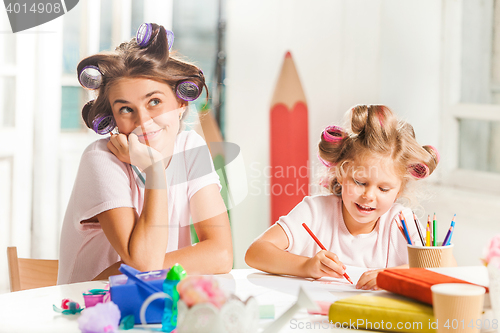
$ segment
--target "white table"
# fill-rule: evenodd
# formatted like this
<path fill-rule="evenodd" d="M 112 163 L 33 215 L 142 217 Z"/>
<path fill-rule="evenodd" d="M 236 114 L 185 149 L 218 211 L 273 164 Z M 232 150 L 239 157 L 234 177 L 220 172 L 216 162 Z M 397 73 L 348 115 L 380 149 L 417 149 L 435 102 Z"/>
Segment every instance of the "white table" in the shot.
<path fill-rule="evenodd" d="M 52 308 L 53 304 L 59 307 L 63 298 L 68 298 L 84 305 L 82 292 L 97 288 L 104 288 L 107 283 L 106 281 L 95 281 L 35 289 L 4 294 L 0 294 L 0 332 L 11 333 L 21 332 L 26 333 L 32 332 L 63 333 L 79 332 L 77 319 L 80 315 L 64 315 L 54 312 Z M 311 283 L 307 280 L 289 277 L 273 276 L 251 269 L 234 269 L 230 274 L 218 275 L 217 278 L 224 289 L 232 292 L 244 300 L 250 296 L 254 296 L 260 305 L 275 304 L 275 319 L 289 308 L 296 300 L 298 291 L 300 285 Z M 328 318 L 324 316 L 307 314 L 306 310 L 301 310 L 295 315 L 293 323 L 285 325 L 280 332 L 332 332 L 341 330 L 326 326 Z M 327 300 L 333 297 L 345 297 L 355 295 L 360 292 L 340 292 L 333 293 L 325 290 L 321 291 L 316 286 L 308 290 L 315 300 Z M 480 267 L 476 267 L 473 274 L 487 283 L 483 278 L 486 271 L 482 271 Z M 316 329 L 301 330 L 297 327 L 304 327 L 308 324 L 316 323 Z M 139 327 L 128 332 L 144 332 L 144 329 Z M 273 320 L 261 320 L 261 327 Z M 471 267 L 462 268 L 467 271 L 471 271 Z M 150 327 L 161 327 L 161 325 L 150 325 Z"/>

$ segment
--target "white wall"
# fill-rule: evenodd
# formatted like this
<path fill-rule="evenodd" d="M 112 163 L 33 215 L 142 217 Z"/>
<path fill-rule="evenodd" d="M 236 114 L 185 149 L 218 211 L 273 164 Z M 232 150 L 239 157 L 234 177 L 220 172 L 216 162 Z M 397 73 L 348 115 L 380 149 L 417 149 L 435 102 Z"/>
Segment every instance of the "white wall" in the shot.
<path fill-rule="evenodd" d="M 346 110 L 354 104 L 385 104 L 414 126 L 419 142 L 440 148 L 442 77 L 442 3 L 434 0 L 377 0 L 313 0 L 309 1 L 291 0 L 228 0 L 227 13 L 228 22 L 227 37 L 227 106 L 226 141 L 237 143 L 241 147 L 249 182 L 249 194 L 245 200 L 231 211 L 235 249 L 235 267 L 245 267 L 244 254 L 252 240 L 264 231 L 270 224 L 269 196 L 264 194 L 267 181 L 261 172 L 269 163 L 269 116 L 270 102 L 285 53 L 290 49 L 301 78 L 309 109 L 309 139 L 310 159 L 315 171 L 321 170 L 316 158 L 317 144 L 321 130 L 328 124 L 340 123 Z M 433 188 L 436 195 L 431 201 L 421 202 L 427 214 L 435 211 L 443 220 L 439 229 L 442 236 L 454 213 L 458 214 L 455 242 L 461 241 L 455 252 L 460 265 L 479 265 L 480 250 L 489 235 L 500 230 L 494 223 L 484 223 L 480 233 L 470 241 L 466 240 L 477 227 L 476 203 L 495 202 L 496 197 L 472 194 L 448 188 Z M 480 221 L 494 221 L 494 214 L 483 210 Z M 439 176 L 434 175 L 428 180 L 436 182 Z"/>

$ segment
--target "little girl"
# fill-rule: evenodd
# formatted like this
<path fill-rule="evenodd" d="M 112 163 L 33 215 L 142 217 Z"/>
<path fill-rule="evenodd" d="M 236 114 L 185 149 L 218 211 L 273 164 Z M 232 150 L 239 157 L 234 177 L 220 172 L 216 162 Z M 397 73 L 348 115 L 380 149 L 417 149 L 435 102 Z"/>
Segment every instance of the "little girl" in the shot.
<path fill-rule="evenodd" d="M 425 178 L 434 171 L 438 163 L 438 152 L 431 146 L 421 146 L 417 143 L 412 126 L 404 121 L 398 121 L 392 111 L 381 105 L 358 105 L 349 110 L 350 127 L 348 131 L 336 126 L 329 126 L 322 132 L 318 156 L 327 168 L 327 175 L 322 182 L 332 194 L 306 197 L 286 216 L 282 217 L 250 245 L 245 258 L 248 265 L 261 270 L 277 274 L 285 274 L 311 278 L 318 278 L 326 276 L 342 278 L 347 265 L 372 268 L 361 276 L 356 287 L 363 289 L 377 289 L 376 277 L 381 268 L 400 266 L 407 264 L 407 244 L 400 232 L 395 220 L 402 211 L 407 220 L 411 239 L 420 242 L 411 211 L 395 201 L 404 194 L 407 183 L 411 180 Z M 301 224 L 305 223 L 329 251 L 321 250 Z"/>
<path fill-rule="evenodd" d="M 174 35 L 157 24 L 142 24 L 136 37 L 127 43 L 123 43 L 112 52 L 98 54 L 82 59 L 77 68 L 80 83 L 86 88 L 96 90 L 98 96 L 83 107 L 82 116 L 87 126 L 100 134 L 106 134 L 114 130 L 115 134 L 93 143 L 84 151 L 64 220 L 61 237 L 58 284 L 90 280 L 95 278 L 104 279 L 113 274 L 120 274 L 117 269 L 122 262 L 142 271 L 161 269 L 179 263 L 191 274 L 227 273 L 232 268 L 232 245 L 229 222 L 225 206 L 219 191 L 221 186 L 204 140 L 193 131 L 181 131 L 189 101 L 196 99 L 206 85 L 202 71 L 195 66 L 171 56 L 169 52 Z M 191 247 L 190 234 L 190 217 L 200 242 Z"/>

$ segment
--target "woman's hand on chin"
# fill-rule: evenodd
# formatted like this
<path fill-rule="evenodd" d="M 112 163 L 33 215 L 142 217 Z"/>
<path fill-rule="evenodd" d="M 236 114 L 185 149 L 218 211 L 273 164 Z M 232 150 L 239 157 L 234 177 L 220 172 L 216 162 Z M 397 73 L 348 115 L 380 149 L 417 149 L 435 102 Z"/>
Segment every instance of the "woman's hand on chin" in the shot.
<path fill-rule="evenodd" d="M 122 162 L 129 164 L 131 164 L 129 150 L 129 145 L 127 136 L 121 133 L 117 134 L 111 134 L 110 139 L 107 144 L 107 148 Z"/>
<path fill-rule="evenodd" d="M 148 167 L 163 161 L 167 158 L 162 155 L 162 153 L 152 147 L 147 145 L 140 142 L 137 135 L 134 133 L 130 133 L 128 137 L 129 151 L 130 160 L 132 164 L 138 167 L 142 170 L 146 170 Z"/>

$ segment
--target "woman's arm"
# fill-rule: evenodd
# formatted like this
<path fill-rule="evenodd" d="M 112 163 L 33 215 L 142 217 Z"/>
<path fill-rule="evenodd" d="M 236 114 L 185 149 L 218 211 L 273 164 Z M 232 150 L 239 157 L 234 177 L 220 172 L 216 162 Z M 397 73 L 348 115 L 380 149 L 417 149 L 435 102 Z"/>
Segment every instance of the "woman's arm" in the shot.
<path fill-rule="evenodd" d="M 190 202 L 191 216 L 200 242 L 192 246 L 188 246 L 165 254 L 166 248 L 163 250 L 161 267 L 156 267 L 152 269 L 168 268 L 177 263 L 181 264 L 188 274 L 212 274 L 227 273 L 231 270 L 233 261 L 232 244 L 231 232 L 227 212 L 217 185 L 212 184 L 203 188 L 194 194 Z M 142 271 L 152 270 L 134 263 L 130 263 L 122 256 L 122 261 L 115 263 L 96 276 L 93 280 L 102 280 L 107 278 L 112 275 L 121 274 L 118 269 L 122 263 L 124 263 Z M 120 229 L 112 233 L 119 233 L 123 227 L 121 224 L 115 226 Z M 119 208 L 118 210 L 128 211 L 130 208 Z M 119 216 L 114 217 L 119 221 Z M 160 231 L 158 235 L 164 235 Z M 169 237 L 166 234 L 161 237 Z M 113 247 L 116 249 L 115 245 L 112 243 Z M 142 259 L 146 260 L 145 255 Z"/>
<path fill-rule="evenodd" d="M 133 208 L 127 207 L 116 208 L 98 214 L 97 218 L 107 238 L 124 263 L 142 271 L 162 269 L 164 257 L 168 243 L 168 196 L 163 162 L 158 162 L 146 169 L 146 184 L 144 206 L 140 217 Z"/>
<path fill-rule="evenodd" d="M 165 254 L 163 267 L 168 268 L 177 263 L 181 264 L 188 274 L 214 274 L 227 273 L 232 269 L 233 259 L 233 252 L 231 232 L 229 221 L 225 205 L 218 188 L 217 184 L 210 184 L 197 191 L 192 197 L 190 201 L 190 208 L 191 216 L 197 235 L 199 239 L 199 243 L 179 249 Z"/>
<path fill-rule="evenodd" d="M 305 277 L 319 278 L 323 276 L 341 277 L 344 272 L 344 265 L 340 262 L 335 254 L 328 251 L 321 251 L 311 258 L 290 253 L 284 250 L 288 247 L 288 238 L 285 232 L 279 224 L 275 224 L 256 240 L 252 243 L 246 253 L 245 260 L 249 266 L 268 272 L 276 274 L 284 274 Z"/>

